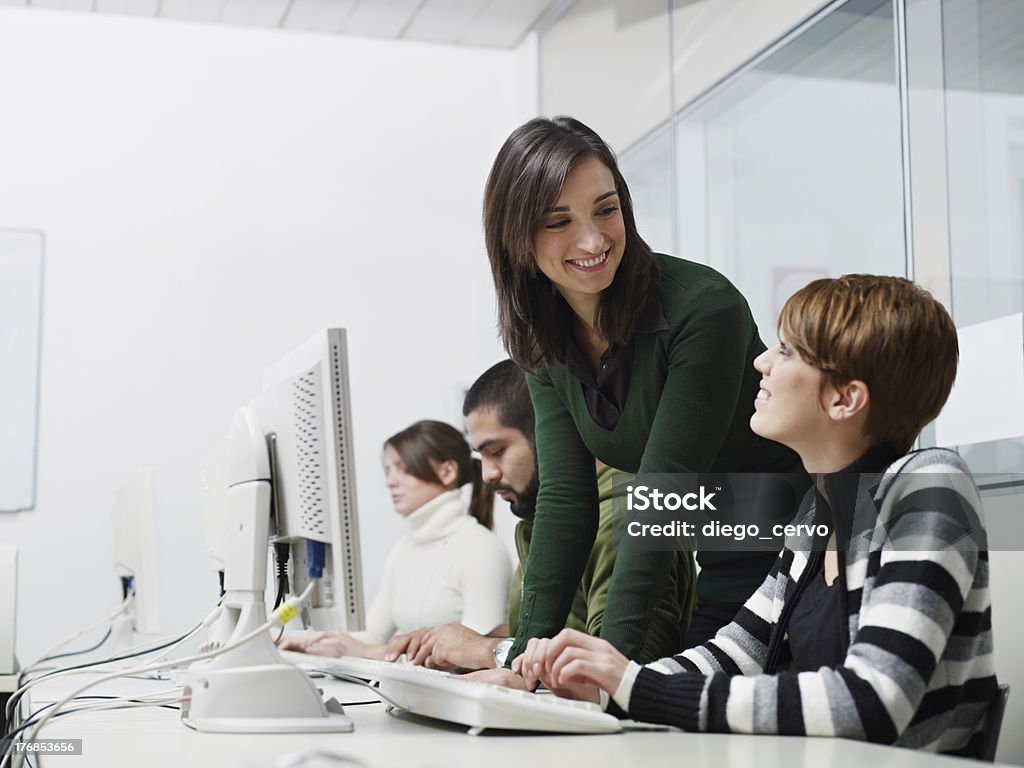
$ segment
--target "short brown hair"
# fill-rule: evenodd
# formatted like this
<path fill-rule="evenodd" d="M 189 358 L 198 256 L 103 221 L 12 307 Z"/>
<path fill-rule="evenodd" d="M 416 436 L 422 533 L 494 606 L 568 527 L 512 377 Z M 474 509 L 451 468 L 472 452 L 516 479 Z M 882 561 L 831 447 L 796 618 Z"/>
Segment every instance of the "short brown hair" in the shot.
<path fill-rule="evenodd" d="M 469 446 L 460 432 L 449 424 L 440 421 L 424 420 L 415 423 L 387 439 L 383 446 L 391 446 L 402 460 L 406 472 L 419 479 L 429 483 L 443 484 L 431 463 L 440 464 L 450 460 L 455 461 L 458 468 L 458 474 L 455 484 L 458 488 L 467 483 L 472 483 L 472 495 L 469 512 L 485 527 L 493 530 L 493 493 L 488 492 L 482 479 L 482 473 L 479 459 L 472 458 Z"/>
<path fill-rule="evenodd" d="M 549 209 L 555 205 L 567 177 L 581 161 L 594 156 L 608 168 L 614 179 L 625 230 L 624 255 L 611 286 L 600 295 L 595 327 L 610 344 L 628 344 L 637 318 L 646 303 L 655 263 L 650 249 L 637 232 L 630 195 L 611 148 L 591 129 L 574 118 L 535 118 L 516 129 L 503 144 L 494 162 L 485 187 L 483 214 L 486 244 L 496 291 L 499 330 L 508 354 L 516 364 L 528 371 L 563 358 L 563 327 L 558 310 L 563 301 L 548 278 L 537 268 L 533 241 Z"/>
<path fill-rule="evenodd" d="M 779 335 L 804 361 L 824 372 L 825 382 L 838 386 L 856 378 L 867 384 L 871 398 L 867 424 L 868 436 L 876 443 L 889 442 L 902 452 L 908 451 L 922 428 L 940 413 L 955 380 L 958 357 L 958 343 L 955 325 L 946 309 L 924 289 L 905 278 L 859 274 L 813 281 L 788 299 L 779 317 Z"/>

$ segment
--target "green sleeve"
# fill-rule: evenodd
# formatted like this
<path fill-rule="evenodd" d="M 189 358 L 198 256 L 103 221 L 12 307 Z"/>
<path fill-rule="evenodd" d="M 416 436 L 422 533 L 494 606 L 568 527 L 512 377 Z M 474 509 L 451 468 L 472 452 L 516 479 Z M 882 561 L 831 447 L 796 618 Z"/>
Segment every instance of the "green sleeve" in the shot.
<path fill-rule="evenodd" d="M 612 574 L 615 567 L 617 544 L 620 538 L 621 517 L 625 485 L 633 476 L 603 465 L 597 472 L 600 506 L 600 522 L 595 542 L 581 583 L 582 601 L 586 607 L 584 632 L 600 637 Z M 688 552 L 674 552 L 670 576 L 651 616 L 641 651 L 636 656 L 637 661 L 645 663 L 677 653 L 681 649 L 688 630 L 693 607 L 696 588 L 696 573 L 692 555 Z M 615 497 L 620 499 L 619 510 L 615 506 Z M 620 478 L 618 488 L 614 487 L 615 478 Z"/>
<path fill-rule="evenodd" d="M 672 323 L 665 384 L 640 464 L 639 473 L 697 473 L 710 471 L 732 426 L 745 374 L 750 366 L 751 338 L 757 334 L 748 307 L 739 292 L 725 280 L 709 280 L 687 291 L 681 304 L 684 315 Z M 638 658 L 658 602 L 671 576 L 675 558 L 674 552 L 644 552 L 624 551 L 619 554 L 611 582 L 601 635 L 629 658 Z"/>
<path fill-rule="evenodd" d="M 598 513 L 594 458 L 583 443 L 571 415 L 545 372 L 527 377 L 535 414 L 536 447 L 540 479 L 534 527 L 526 569 L 518 631 L 508 657 L 512 659 L 522 653 L 529 637 L 549 637 L 558 632 L 565 624 L 596 534 Z"/>

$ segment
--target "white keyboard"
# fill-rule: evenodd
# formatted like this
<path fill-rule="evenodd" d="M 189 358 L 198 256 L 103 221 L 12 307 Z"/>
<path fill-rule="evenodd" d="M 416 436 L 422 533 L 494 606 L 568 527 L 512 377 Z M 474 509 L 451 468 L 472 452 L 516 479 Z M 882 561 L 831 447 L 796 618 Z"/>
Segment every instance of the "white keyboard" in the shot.
<path fill-rule="evenodd" d="M 385 672 L 397 663 L 349 656 L 345 657 L 329 657 L 292 651 L 279 651 L 280 655 L 288 662 L 294 664 L 307 671 L 320 671 L 345 675 L 369 682 L 375 682 L 381 679 L 381 670 Z"/>
<path fill-rule="evenodd" d="M 460 675 L 399 662 L 395 663 L 350 657 L 330 658 L 292 652 L 282 652 L 285 659 L 302 667 L 377 681 L 381 696 L 407 712 L 469 726 L 471 734 L 476 735 L 487 729 L 501 729 L 569 733 L 613 733 L 622 731 L 622 724 L 617 718 L 604 712 L 595 704 L 560 698 L 548 693 L 534 693 L 460 679 Z"/>

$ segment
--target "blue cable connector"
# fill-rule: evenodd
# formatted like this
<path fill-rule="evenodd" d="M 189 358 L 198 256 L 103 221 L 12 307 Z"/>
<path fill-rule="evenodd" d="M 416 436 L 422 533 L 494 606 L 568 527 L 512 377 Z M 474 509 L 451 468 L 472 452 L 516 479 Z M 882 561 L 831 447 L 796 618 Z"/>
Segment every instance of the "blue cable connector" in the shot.
<path fill-rule="evenodd" d="M 311 541 L 307 541 L 307 553 L 308 575 L 310 579 L 319 579 L 322 577 L 325 564 L 326 550 L 326 546 L 323 542 Z"/>

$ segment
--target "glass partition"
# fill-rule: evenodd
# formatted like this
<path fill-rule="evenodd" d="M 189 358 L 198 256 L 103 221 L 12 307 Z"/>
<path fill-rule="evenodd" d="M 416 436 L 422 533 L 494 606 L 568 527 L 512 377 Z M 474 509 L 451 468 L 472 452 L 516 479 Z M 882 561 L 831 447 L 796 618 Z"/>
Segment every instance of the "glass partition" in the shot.
<path fill-rule="evenodd" d="M 730 277 L 747 297 L 766 343 L 774 339 L 776 318 L 786 298 L 811 279 L 854 272 L 903 275 L 918 281 L 949 307 L 959 328 L 1024 312 L 1024 22 L 1023 0 L 717 0 L 713 3 L 671 0 L 665 21 L 653 1 L 631 6 L 621 0 L 584 0 L 541 41 L 541 93 L 560 92 L 582 112 L 601 117 L 634 196 L 640 232 L 655 249 L 711 265 Z M 1024 436 L 957 446 L 977 473 L 1019 472 L 1024 465 Z M 613 43 L 626 62 L 613 78 L 586 83 L 580 76 L 600 59 L 588 43 Z M 976 405 L 1001 419 L 995 396 Z M 666 120 L 657 118 L 667 85 L 670 111 Z M 937 431 L 929 425 L 920 445 L 935 445 Z M 574 54 L 569 43 L 573 35 L 586 54 Z M 657 39 L 667 24 L 666 53 Z M 653 70 L 666 58 L 670 63 L 663 74 Z M 1005 363 L 1007 372 L 1022 361 Z"/>
<path fill-rule="evenodd" d="M 877 2 L 851 3 L 803 30 L 677 115 L 678 256 L 708 263 L 729 276 L 746 295 L 767 344 L 774 339 L 776 318 L 786 297 L 813 278 L 856 272 L 906 275 L 901 172 L 900 112 L 891 3 Z"/>
<path fill-rule="evenodd" d="M 629 153 L 621 158 L 620 169 L 629 187 L 639 233 L 654 251 L 675 255 L 674 215 L 675 211 L 672 166 L 672 132 L 667 122 L 633 147 Z"/>
<path fill-rule="evenodd" d="M 953 315 L 958 327 L 995 319 L 1024 311 L 1024 54 L 1024 4 L 1017 0 L 942 0 L 942 51 L 945 79 L 945 121 L 947 140 L 949 227 Z M 974 472 L 1020 472 L 1024 464 L 1024 437 L 960 447 Z"/>

